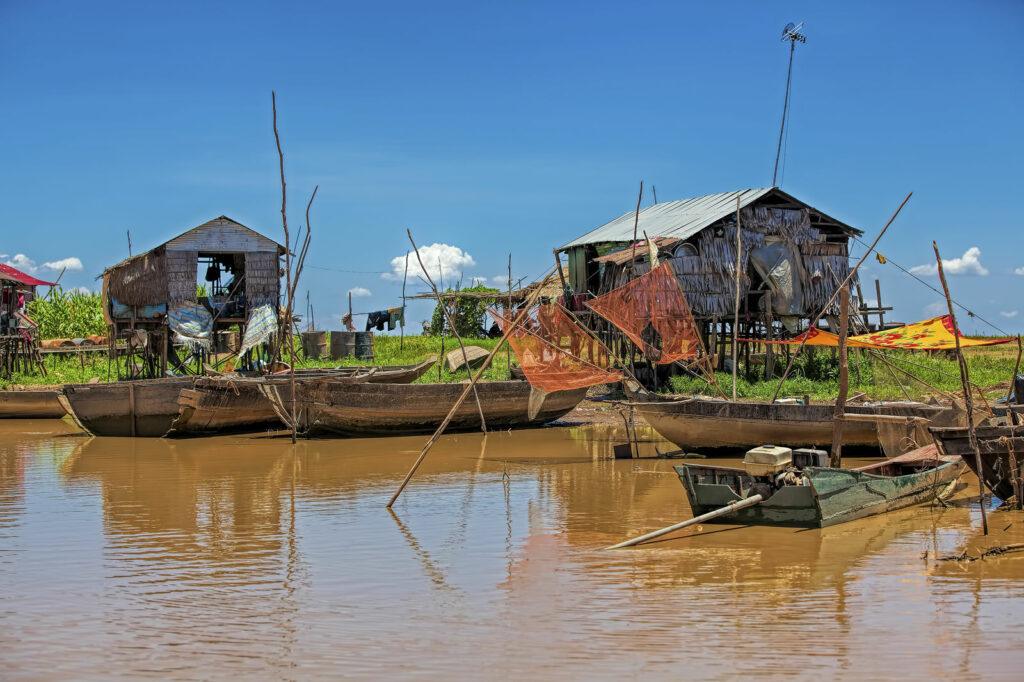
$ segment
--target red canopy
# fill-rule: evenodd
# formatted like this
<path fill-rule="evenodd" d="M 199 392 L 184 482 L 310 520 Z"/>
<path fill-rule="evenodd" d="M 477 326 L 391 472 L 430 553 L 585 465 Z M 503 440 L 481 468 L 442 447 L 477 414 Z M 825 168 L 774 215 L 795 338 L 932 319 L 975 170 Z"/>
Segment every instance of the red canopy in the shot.
<path fill-rule="evenodd" d="M 0 263 L 0 279 L 4 279 L 17 282 L 31 286 L 46 285 L 51 287 L 54 283 L 35 278 L 7 265 Z"/>

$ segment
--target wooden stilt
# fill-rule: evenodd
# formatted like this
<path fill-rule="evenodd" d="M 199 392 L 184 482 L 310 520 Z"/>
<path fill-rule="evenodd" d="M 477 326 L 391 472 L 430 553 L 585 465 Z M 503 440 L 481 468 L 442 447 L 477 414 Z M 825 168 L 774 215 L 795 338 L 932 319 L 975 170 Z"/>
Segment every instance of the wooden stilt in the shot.
<path fill-rule="evenodd" d="M 849 287 L 843 287 L 840 293 L 840 326 L 838 344 L 839 372 L 839 390 L 836 398 L 834 412 L 832 443 L 830 454 L 830 466 L 834 468 L 841 468 L 843 420 L 848 388 L 847 343 L 849 316 Z"/>

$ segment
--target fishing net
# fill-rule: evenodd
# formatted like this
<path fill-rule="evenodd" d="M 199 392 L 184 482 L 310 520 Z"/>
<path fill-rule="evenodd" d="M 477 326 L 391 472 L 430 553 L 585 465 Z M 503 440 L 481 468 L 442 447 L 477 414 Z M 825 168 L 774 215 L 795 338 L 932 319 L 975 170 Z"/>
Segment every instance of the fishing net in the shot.
<path fill-rule="evenodd" d="M 587 303 L 589 307 L 621 330 L 641 348 L 646 358 L 656 364 L 669 364 L 679 360 L 696 358 L 701 345 L 692 315 L 677 279 L 667 261 L 633 281 Z"/>
<path fill-rule="evenodd" d="M 557 304 L 546 304 L 531 309 L 508 336 L 508 341 L 519 360 L 523 372 L 530 385 L 545 392 L 574 389 L 621 381 L 621 373 L 610 368 L 610 359 L 599 342 L 575 323 Z M 506 333 L 513 322 L 491 309 L 492 315 L 503 329 Z"/>

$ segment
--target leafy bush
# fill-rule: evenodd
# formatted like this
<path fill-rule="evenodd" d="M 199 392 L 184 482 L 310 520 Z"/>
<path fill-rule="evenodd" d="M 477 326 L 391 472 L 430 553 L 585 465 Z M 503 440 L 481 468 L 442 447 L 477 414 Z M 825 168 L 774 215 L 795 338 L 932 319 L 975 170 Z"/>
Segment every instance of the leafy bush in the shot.
<path fill-rule="evenodd" d="M 38 298 L 26 304 L 26 314 L 39 325 L 40 338 L 80 338 L 91 334 L 106 335 L 107 329 L 102 312 L 102 296 L 97 292 L 84 293 L 74 290 L 69 292 L 57 285 L 46 298 Z"/>
<path fill-rule="evenodd" d="M 458 334 L 465 338 L 479 337 L 485 322 L 486 309 L 495 302 L 495 298 L 458 298 L 452 316 L 455 322 L 455 328 Z M 442 329 L 445 333 L 450 334 L 443 310 L 436 304 L 431 321 L 431 328 L 433 335 L 440 335 Z M 463 289 L 462 292 L 477 293 L 492 293 L 496 296 L 500 294 L 500 290 L 481 285 Z M 446 292 L 453 292 L 450 288 Z"/>

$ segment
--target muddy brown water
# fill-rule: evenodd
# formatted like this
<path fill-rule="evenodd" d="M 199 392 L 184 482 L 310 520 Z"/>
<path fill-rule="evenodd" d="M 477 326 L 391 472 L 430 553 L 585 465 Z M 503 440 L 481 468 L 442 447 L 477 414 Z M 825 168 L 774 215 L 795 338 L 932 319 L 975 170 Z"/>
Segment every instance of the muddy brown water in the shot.
<path fill-rule="evenodd" d="M 921 507 L 819 531 L 710 525 L 637 549 L 605 552 L 603 546 L 692 516 L 670 460 L 612 460 L 611 445 L 622 440 L 621 428 L 595 426 L 444 436 L 391 514 L 384 507 L 426 438 L 301 441 L 295 448 L 280 438 L 236 436 L 177 441 L 85 438 L 64 421 L 0 421 L 0 661 L 5 679 L 194 678 L 204 679 L 354 677 L 559 679 L 564 678 L 732 678 L 736 676 L 864 679 L 980 676 L 985 679 L 1019 679 L 1024 660 L 1024 556 L 1012 555 L 970 563 L 938 562 L 933 557 L 1024 541 L 1024 514 L 992 513 L 993 536 L 982 537 L 974 480 L 949 509 Z"/>

